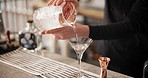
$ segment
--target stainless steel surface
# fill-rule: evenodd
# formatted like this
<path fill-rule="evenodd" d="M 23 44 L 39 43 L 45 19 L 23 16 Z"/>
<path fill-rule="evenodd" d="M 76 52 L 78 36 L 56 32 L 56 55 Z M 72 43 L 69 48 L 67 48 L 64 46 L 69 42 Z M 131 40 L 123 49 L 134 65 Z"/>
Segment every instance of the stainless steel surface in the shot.
<path fill-rule="evenodd" d="M 45 78 L 75 78 L 75 77 L 71 75 L 75 73 L 79 70 L 78 69 L 69 65 L 53 60 L 37 55 L 26 52 L 22 50 L 14 50 L 16 51 L 12 51 L 12 52 L 1 55 L 0 56 L 0 61 L 11 66 L 18 68 L 27 72 L 31 74 L 38 75 Z M 83 73 L 85 77 L 90 78 L 95 78 L 99 77 L 98 75 L 84 70 L 81 72 Z"/>
<path fill-rule="evenodd" d="M 13 66 L 7 65 L 9 64 L 5 64 L 1 62 L 0 63 L 0 78 L 42 78 L 39 76 L 37 76 L 24 71 L 25 70 L 21 70 Z M 60 67 L 64 67 L 64 65 L 66 69 L 65 72 L 67 69 L 67 64 L 69 68 L 73 67 L 71 68 L 75 70 L 73 71 L 77 70 L 74 68 L 77 67 L 77 60 L 67 57 L 63 56 L 53 53 L 51 53 L 47 51 L 42 50 L 42 51 L 36 53 L 32 53 L 36 56 L 37 55 L 44 56 L 43 58 L 45 57 L 53 60 L 57 62 L 58 62 L 58 63 L 60 66 L 62 61 L 62 66 Z M 98 75 L 100 74 L 100 68 L 98 64 L 98 66 L 94 66 L 94 65 L 83 62 L 82 63 L 82 68 L 85 70 L 84 73 L 88 73 L 92 75 L 94 75 L 94 73 Z M 108 70 L 108 78 L 131 78 L 131 77 L 115 72 Z M 27 59 L 30 60 L 29 58 L 31 57 L 22 57 L 20 58 L 25 58 L 26 61 Z M 63 78 L 62 76 L 58 77 L 52 77 L 55 78 Z M 47 76 L 49 75 L 47 74 L 43 74 Z M 69 77 L 64 77 L 64 78 L 68 78 Z M 41 60 L 43 59 L 39 59 L 37 60 Z M 68 68 L 68 70 L 72 70 L 70 69 Z M 90 78 L 92 77 L 88 77 L 86 78 Z M 40 66 L 37 67 L 41 68 Z M 61 71 L 64 70 L 63 68 Z M 37 62 L 36 62 L 36 63 L 40 64 Z M 45 67 L 44 64 L 43 66 Z M 8 53 L 7 55 L 9 55 Z M 23 65 L 25 65 L 24 63 Z M 37 69 L 36 67 L 35 69 Z"/>

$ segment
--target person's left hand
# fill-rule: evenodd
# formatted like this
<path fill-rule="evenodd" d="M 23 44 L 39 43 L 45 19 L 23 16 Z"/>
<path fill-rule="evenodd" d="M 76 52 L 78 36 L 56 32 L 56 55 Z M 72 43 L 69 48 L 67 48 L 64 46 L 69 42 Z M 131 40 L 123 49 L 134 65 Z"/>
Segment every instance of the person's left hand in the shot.
<path fill-rule="evenodd" d="M 47 30 L 40 32 L 41 35 L 46 34 L 53 34 L 55 37 L 55 39 L 59 39 L 63 40 L 76 37 L 76 33 L 78 34 L 78 37 L 88 37 L 89 35 L 89 27 L 86 25 L 84 25 L 76 23 L 75 25 L 76 29 L 76 31 L 75 33 L 74 30 L 71 26 L 65 26 L 63 27 L 50 30 Z"/>

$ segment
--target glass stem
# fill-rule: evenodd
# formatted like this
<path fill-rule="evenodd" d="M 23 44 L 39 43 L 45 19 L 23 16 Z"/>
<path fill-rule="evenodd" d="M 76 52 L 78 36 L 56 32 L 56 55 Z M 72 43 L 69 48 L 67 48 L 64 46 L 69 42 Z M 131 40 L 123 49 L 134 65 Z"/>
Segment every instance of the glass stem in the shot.
<path fill-rule="evenodd" d="M 79 74 L 81 78 L 81 59 L 79 59 Z"/>
<path fill-rule="evenodd" d="M 81 73 L 81 61 L 83 54 L 78 54 L 78 62 L 79 68 L 78 72 L 80 77 L 82 76 Z"/>
<path fill-rule="evenodd" d="M 105 69 L 101 68 L 100 77 L 101 78 L 107 78 L 107 69 Z"/>

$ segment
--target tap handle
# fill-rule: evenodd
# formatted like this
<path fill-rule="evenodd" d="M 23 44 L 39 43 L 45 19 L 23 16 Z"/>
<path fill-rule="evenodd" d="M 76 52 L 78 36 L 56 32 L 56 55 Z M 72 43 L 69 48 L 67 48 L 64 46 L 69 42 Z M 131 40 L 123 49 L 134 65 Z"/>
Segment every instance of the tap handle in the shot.
<path fill-rule="evenodd" d="M 7 43 L 10 44 L 11 44 L 10 35 L 10 31 L 8 31 L 10 30 L 6 31 L 7 39 Z"/>

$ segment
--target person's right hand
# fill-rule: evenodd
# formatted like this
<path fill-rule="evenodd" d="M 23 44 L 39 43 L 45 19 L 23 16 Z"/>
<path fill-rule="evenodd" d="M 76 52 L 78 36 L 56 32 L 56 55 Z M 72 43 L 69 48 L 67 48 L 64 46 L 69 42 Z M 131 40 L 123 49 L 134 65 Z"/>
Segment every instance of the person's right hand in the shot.
<path fill-rule="evenodd" d="M 78 0 L 50 0 L 47 4 L 47 6 L 54 5 L 55 6 L 59 6 L 63 3 L 65 2 L 69 2 L 73 3 L 77 8 L 78 4 Z"/>
<path fill-rule="evenodd" d="M 50 0 L 47 4 L 47 6 L 52 6 L 50 5 L 58 6 L 62 6 L 62 10 L 64 15 L 64 17 L 67 21 L 72 22 L 74 21 L 78 12 L 78 1 L 76 0 Z"/>

